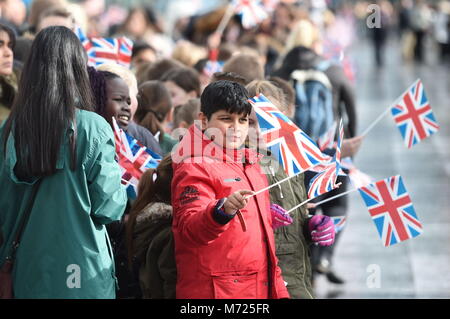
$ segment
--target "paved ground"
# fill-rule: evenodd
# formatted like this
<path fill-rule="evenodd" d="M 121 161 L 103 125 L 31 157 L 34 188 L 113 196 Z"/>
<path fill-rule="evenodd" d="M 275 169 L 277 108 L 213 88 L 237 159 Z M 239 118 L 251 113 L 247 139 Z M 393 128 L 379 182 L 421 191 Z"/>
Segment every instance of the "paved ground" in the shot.
<path fill-rule="evenodd" d="M 436 63 L 431 54 L 427 65 L 405 65 L 401 60 L 398 48 L 398 42 L 394 39 L 386 50 L 387 64 L 383 70 L 376 70 L 372 62 L 372 53 L 369 44 L 363 40 L 356 45 L 352 52 L 357 68 L 357 81 L 356 85 L 359 113 L 359 132 L 363 131 L 371 122 L 419 77 L 423 81 L 430 103 L 441 129 L 437 134 L 408 150 L 403 144 L 400 134 L 390 115 L 386 116 L 368 135 L 355 160 L 357 166 L 377 180 L 400 174 L 403 178 L 412 200 L 417 214 L 423 225 L 425 231 L 419 237 L 385 248 L 379 238 L 374 225 L 364 204 L 358 193 L 349 194 L 350 206 L 347 225 L 343 233 L 335 254 L 335 268 L 337 273 L 346 279 L 346 284 L 341 286 L 328 283 L 324 277 L 318 277 L 316 284 L 316 293 L 318 298 L 450 298 L 450 125 L 450 66 Z M 372 279 L 378 270 L 380 275 L 379 288 Z"/>

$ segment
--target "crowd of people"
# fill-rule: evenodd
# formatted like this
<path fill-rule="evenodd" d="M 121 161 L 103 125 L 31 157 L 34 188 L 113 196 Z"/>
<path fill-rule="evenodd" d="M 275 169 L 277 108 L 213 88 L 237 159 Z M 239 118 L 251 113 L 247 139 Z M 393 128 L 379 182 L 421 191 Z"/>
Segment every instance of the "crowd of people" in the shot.
<path fill-rule="evenodd" d="M 361 2 L 356 5 L 354 12 L 363 25 L 367 25 L 367 11 L 371 13 L 369 20 L 369 24 L 376 24 L 378 27 L 363 28 L 361 29 L 371 37 L 373 43 L 375 66 L 380 67 L 384 66 L 385 54 L 385 49 L 390 38 L 401 43 L 401 55 L 404 62 L 412 63 L 426 63 L 435 54 L 428 54 L 437 52 L 438 62 L 450 63 L 450 2 L 446 0 L 437 1 L 415 0 L 406 0 L 396 1 L 378 0 L 372 3 L 377 6 L 367 10 L 369 2 Z"/>
<path fill-rule="evenodd" d="M 344 1 L 279 1 L 265 20 L 252 28 L 245 30 L 238 15 L 232 17 L 223 32 L 215 32 L 227 10 L 226 5 L 204 14 L 180 18 L 168 37 L 161 17 L 151 8 L 143 6 L 126 10 L 117 6 L 105 7 L 103 1 L 89 0 L 73 3 L 63 0 L 33 0 L 28 9 L 21 0 L 1 0 L 0 5 L 0 173 L 2 187 L 0 199 L 0 297 L 41 298 L 314 298 L 314 279 L 321 274 L 337 285 L 346 281 L 333 271 L 333 253 L 341 233 L 336 235 L 331 217 L 346 215 L 348 199 L 344 196 L 320 206 L 304 205 L 287 215 L 286 210 L 306 200 L 309 183 L 316 173 L 308 171 L 259 194 L 254 192 L 287 178 L 287 174 L 257 133 L 255 138 L 248 131 L 260 132 L 257 117 L 248 99 L 262 93 L 287 117 L 291 119 L 315 141 L 335 122 L 343 118 L 345 135 L 341 149 L 342 157 L 350 157 L 356 154 L 364 139 L 357 134 L 357 108 L 353 86 L 354 69 L 345 54 L 352 41 L 356 18 Z M 162 158 L 156 169 L 147 169 L 139 181 L 137 198 L 129 198 L 121 181 L 121 169 L 116 160 L 113 117 L 119 127 Z M 130 68 L 114 63 L 90 66 L 83 46 L 74 32 L 79 27 L 90 37 L 128 37 L 134 42 Z M 348 178 L 339 176 L 340 187 L 322 196 L 318 201 L 346 191 Z M 401 10 L 403 30 L 409 30 L 417 19 Z M 421 38 L 425 32 L 414 29 L 417 59 L 422 59 Z M 443 57 L 448 55 L 448 11 L 446 38 L 441 34 Z M 221 65 L 222 70 L 208 71 L 211 59 Z M 334 156 L 335 149 L 327 148 L 323 152 Z M 337 30 L 346 30 L 344 35 L 336 37 Z M 446 6 L 442 4 L 442 26 Z M 377 63 L 382 64 L 382 56 L 377 54 Z"/>

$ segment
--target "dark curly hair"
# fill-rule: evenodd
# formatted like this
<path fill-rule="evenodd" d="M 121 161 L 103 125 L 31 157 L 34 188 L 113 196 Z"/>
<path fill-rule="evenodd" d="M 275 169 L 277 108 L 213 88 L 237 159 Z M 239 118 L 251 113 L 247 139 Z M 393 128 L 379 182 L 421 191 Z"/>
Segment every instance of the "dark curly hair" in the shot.
<path fill-rule="evenodd" d="M 118 75 L 107 71 L 99 71 L 92 67 L 88 67 L 88 71 L 90 83 L 95 103 L 95 112 L 103 116 L 105 113 L 107 97 L 106 88 L 106 84 L 107 80 L 116 78 L 120 78 Z"/>

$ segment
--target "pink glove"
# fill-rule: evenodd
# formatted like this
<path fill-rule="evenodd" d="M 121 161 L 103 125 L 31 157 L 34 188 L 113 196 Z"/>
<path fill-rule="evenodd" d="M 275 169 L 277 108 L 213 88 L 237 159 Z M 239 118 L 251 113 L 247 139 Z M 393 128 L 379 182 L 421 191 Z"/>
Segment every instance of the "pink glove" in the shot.
<path fill-rule="evenodd" d="M 323 215 L 314 215 L 310 220 L 308 226 L 311 233 L 311 237 L 313 242 L 321 246 L 330 246 L 334 243 L 335 237 L 335 229 L 333 221 L 330 217 Z"/>
<path fill-rule="evenodd" d="M 276 204 L 271 204 L 270 209 L 271 209 L 272 221 L 272 225 L 273 229 L 276 229 L 280 227 L 290 225 L 293 221 L 292 217 L 287 213 L 285 209 L 280 206 Z"/>

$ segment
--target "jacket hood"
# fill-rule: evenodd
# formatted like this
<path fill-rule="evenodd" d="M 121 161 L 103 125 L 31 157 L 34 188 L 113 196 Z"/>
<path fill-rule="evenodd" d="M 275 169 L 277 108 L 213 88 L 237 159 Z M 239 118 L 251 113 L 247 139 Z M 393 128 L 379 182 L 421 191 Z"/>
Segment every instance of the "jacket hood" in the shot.
<path fill-rule="evenodd" d="M 145 207 L 141 213 L 137 217 L 133 232 L 133 238 L 134 254 L 138 261 L 142 261 L 146 254 L 148 247 L 157 234 L 165 228 L 167 227 L 171 227 L 172 219 L 172 206 L 161 202 L 151 203 Z"/>
<path fill-rule="evenodd" d="M 137 216 L 136 221 L 136 225 L 149 223 L 155 221 L 162 220 L 166 220 L 172 218 L 172 206 L 161 202 L 151 203 L 146 206 L 141 213 Z"/>
<path fill-rule="evenodd" d="M 203 133 L 200 128 L 193 124 L 189 129 L 172 153 L 172 159 L 174 163 L 180 163 L 187 160 L 195 158 L 195 161 L 199 160 L 206 163 L 212 163 L 216 161 L 239 162 L 253 164 L 257 162 L 262 156 L 255 151 L 244 147 L 235 150 L 231 149 L 225 149 L 214 142 Z"/>

